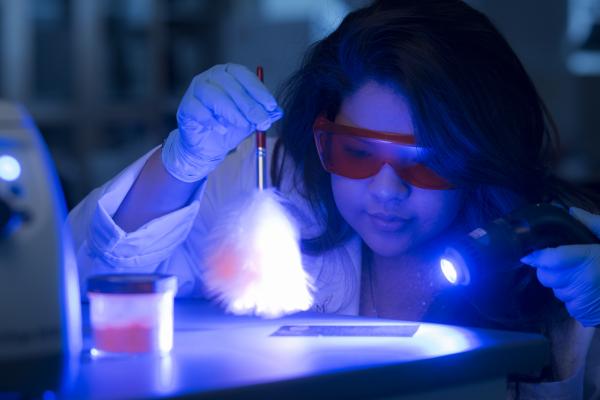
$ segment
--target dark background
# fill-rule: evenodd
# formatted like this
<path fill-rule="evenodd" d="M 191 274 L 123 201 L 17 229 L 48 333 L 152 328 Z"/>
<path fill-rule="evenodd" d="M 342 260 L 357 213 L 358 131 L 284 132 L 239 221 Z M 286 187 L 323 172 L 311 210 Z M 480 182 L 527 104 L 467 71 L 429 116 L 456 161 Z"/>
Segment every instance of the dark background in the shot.
<path fill-rule="evenodd" d="M 127 165 L 160 142 L 176 125 L 174 116 L 179 100 L 193 76 L 217 63 L 238 62 L 252 69 L 258 64 L 265 66 L 266 85 L 274 91 L 295 68 L 307 46 L 332 30 L 347 12 L 368 2 L 364 0 L 0 0 L 0 98 L 22 102 L 33 115 L 49 146 L 57 165 L 70 208 L 93 188 L 103 183 Z M 563 141 L 563 159 L 559 173 L 573 181 L 591 184 L 600 182 L 600 28 L 594 34 L 593 23 L 600 20 L 600 0 L 469 0 L 470 4 L 485 12 L 503 32 L 525 65 L 558 123 Z"/>

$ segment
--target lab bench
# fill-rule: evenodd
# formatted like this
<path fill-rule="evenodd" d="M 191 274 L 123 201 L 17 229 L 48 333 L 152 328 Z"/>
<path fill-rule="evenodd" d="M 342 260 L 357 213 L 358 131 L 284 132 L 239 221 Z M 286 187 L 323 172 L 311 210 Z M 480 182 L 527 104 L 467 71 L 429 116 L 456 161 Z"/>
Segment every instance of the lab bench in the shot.
<path fill-rule="evenodd" d="M 225 315 L 213 305 L 193 300 L 178 300 L 175 304 L 175 323 L 174 346 L 169 355 L 98 355 L 91 351 L 91 338 L 86 307 L 84 307 L 84 353 L 65 373 L 61 398 L 111 399 L 116 398 L 217 398 L 221 399 L 324 398 L 472 399 L 506 399 L 506 379 L 509 374 L 520 374 L 538 370 L 549 360 L 549 344 L 541 335 L 522 333 L 465 328 L 452 326 L 313 313 L 301 313 L 279 319 L 264 319 Z"/>

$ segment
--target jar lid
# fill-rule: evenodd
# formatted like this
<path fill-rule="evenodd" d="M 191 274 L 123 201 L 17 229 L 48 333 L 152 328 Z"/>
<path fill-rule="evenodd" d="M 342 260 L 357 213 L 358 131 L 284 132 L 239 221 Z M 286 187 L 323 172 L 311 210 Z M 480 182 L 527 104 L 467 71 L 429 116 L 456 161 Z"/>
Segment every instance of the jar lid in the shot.
<path fill-rule="evenodd" d="M 87 288 L 88 292 L 101 293 L 130 293 L 134 294 L 149 293 L 163 293 L 169 291 L 175 292 L 177 288 L 177 279 L 174 275 L 160 274 L 103 274 L 90 277 L 87 281 Z"/>

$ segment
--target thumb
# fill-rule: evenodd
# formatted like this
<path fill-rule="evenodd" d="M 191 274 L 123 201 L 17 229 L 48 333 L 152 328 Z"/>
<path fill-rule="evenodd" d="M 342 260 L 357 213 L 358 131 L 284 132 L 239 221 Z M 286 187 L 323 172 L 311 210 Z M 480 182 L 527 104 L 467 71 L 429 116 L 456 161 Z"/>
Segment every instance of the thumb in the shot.
<path fill-rule="evenodd" d="M 600 238 L 600 216 L 589 212 L 580 208 L 574 207 L 569 208 L 569 213 L 576 219 L 582 223 L 590 229 L 596 236 Z"/>

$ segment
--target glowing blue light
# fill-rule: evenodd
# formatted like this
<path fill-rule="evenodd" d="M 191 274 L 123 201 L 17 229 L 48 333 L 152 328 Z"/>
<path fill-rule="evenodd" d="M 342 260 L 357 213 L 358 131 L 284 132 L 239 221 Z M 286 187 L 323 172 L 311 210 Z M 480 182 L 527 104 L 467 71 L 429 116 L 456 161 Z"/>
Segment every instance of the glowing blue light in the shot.
<path fill-rule="evenodd" d="M 101 354 L 101 352 L 95 348 L 91 348 L 90 350 L 90 354 L 92 358 L 98 358 Z"/>
<path fill-rule="evenodd" d="M 8 155 L 2 155 L 0 158 L 0 179 L 7 181 L 14 181 L 20 176 L 21 172 L 21 166 L 19 162 L 13 157 Z"/>
<path fill-rule="evenodd" d="M 443 257 L 440 261 L 440 266 L 443 273 L 445 277 L 451 284 L 455 284 L 457 283 L 458 275 L 457 270 L 453 263 L 449 260 Z"/>
<path fill-rule="evenodd" d="M 57 399 L 56 393 L 52 392 L 54 391 L 47 391 L 43 392 L 42 396 L 42 400 L 53 400 Z"/>

